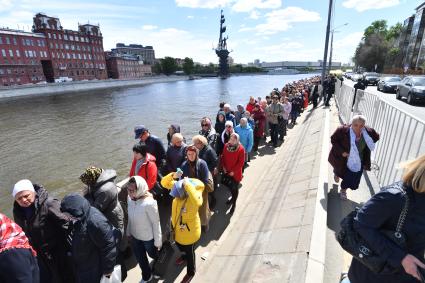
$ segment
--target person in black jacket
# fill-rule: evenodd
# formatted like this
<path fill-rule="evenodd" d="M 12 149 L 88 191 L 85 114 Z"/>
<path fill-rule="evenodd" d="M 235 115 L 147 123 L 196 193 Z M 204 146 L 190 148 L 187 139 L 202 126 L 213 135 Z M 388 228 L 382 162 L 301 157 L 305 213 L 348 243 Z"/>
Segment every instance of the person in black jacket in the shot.
<path fill-rule="evenodd" d="M 425 245 L 424 234 L 425 236 L 425 154 L 415 160 L 404 164 L 405 171 L 401 181 L 383 188 L 367 202 L 358 212 L 357 216 L 354 220 L 354 228 L 369 245 L 373 248 L 374 252 L 387 260 L 387 264 L 400 270 L 396 273 L 392 274 L 376 274 L 371 271 L 354 258 L 353 258 L 348 275 L 351 283 L 367 283 L 374 282 L 397 283 L 415 283 L 419 281 L 418 268 L 425 269 L 424 259 Z M 395 231 L 401 211 L 405 202 L 404 194 L 406 194 L 409 200 L 407 216 L 404 223 L 402 230 L 406 237 L 407 241 L 407 249 L 403 249 L 392 242 L 380 231 L 385 230 L 390 230 Z"/>
<path fill-rule="evenodd" d="M 60 201 L 48 196 L 48 192 L 40 185 L 33 184 L 28 180 L 21 180 L 15 184 L 13 191 L 14 202 L 13 213 L 15 222 L 22 228 L 38 255 L 37 259 L 40 270 L 40 276 L 41 282 L 46 283 L 50 282 L 54 283 L 67 282 L 73 282 L 72 266 L 67 256 L 67 251 L 66 238 L 71 225 L 72 220 L 70 216 L 65 214 L 60 211 Z"/>
<path fill-rule="evenodd" d="M 367 86 L 363 80 L 364 79 L 358 79 L 357 83 L 355 84 L 354 85 L 354 90 L 355 90 L 353 99 L 352 106 L 354 106 L 356 100 L 356 96 L 357 92 L 358 89 L 365 90 Z"/>
<path fill-rule="evenodd" d="M 216 146 L 215 150 L 216 150 L 217 155 L 219 155 L 221 154 L 223 150 L 224 144 L 221 137 L 222 137 L 222 133 L 224 132 L 225 128 L 225 121 L 226 123 L 225 115 L 224 111 L 219 111 L 217 115 L 217 120 L 215 126 L 215 130 L 217 135 Z"/>
<path fill-rule="evenodd" d="M 73 226 L 72 247 L 72 255 L 75 269 L 76 283 L 99 283 L 103 274 L 108 277 L 113 273 L 117 255 L 116 240 L 113 226 L 107 220 L 103 214 L 96 208 L 91 206 L 87 200 L 78 193 L 72 193 L 64 197 L 61 203 L 61 211 L 69 213 L 77 219 Z"/>
<path fill-rule="evenodd" d="M 216 153 L 212 147 L 208 144 L 208 140 L 202 135 L 197 135 L 192 138 L 192 142 L 199 151 L 199 158 L 205 161 L 207 164 L 209 172 L 212 174 L 214 186 L 214 192 L 209 193 L 210 199 L 209 197 L 210 202 L 209 203 L 210 209 L 214 209 L 216 204 L 216 199 L 215 194 L 217 187 L 217 176 L 218 172 L 217 168 L 218 164 L 218 158 Z"/>
<path fill-rule="evenodd" d="M 166 152 L 164 146 L 162 142 L 159 138 L 155 136 L 150 134 L 149 130 L 143 125 L 139 125 L 134 128 L 135 138 L 136 139 L 140 139 L 140 143 L 145 143 L 147 147 L 147 152 L 155 156 L 156 160 L 156 164 L 159 170 L 160 172 L 167 161 L 165 161 L 166 157 Z"/>
<path fill-rule="evenodd" d="M 333 74 L 332 76 L 332 73 L 328 79 L 326 91 L 327 96 L 326 97 L 325 106 L 330 106 L 329 102 L 333 95 L 335 91 L 335 86 L 336 80 Z"/>

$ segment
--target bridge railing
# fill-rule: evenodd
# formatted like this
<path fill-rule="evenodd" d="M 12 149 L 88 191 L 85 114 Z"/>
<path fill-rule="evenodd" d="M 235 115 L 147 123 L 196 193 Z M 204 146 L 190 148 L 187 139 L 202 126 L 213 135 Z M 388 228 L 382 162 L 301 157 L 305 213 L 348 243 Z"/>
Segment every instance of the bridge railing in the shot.
<path fill-rule="evenodd" d="M 349 123 L 354 114 L 361 114 L 367 117 L 367 125 L 375 129 L 380 135 L 380 139 L 372 155 L 372 160 L 377 178 L 381 186 L 389 184 L 400 179 L 403 171 L 398 169 L 398 164 L 403 161 L 413 159 L 425 153 L 425 122 L 417 117 L 399 109 L 390 103 L 380 99 L 378 95 L 366 91 L 358 90 L 354 101 L 354 88 L 343 84 L 342 87 L 336 87 L 335 98 L 339 111 L 339 115 L 343 123 Z"/>

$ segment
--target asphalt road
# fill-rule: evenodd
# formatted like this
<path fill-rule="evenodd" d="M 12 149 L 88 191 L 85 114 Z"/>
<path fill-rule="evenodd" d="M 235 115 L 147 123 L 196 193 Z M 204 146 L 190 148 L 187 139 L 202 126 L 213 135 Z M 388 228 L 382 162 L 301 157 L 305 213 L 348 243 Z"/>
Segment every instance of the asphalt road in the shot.
<path fill-rule="evenodd" d="M 397 100 L 396 97 L 395 93 L 384 93 L 380 91 L 377 91 L 377 87 L 375 86 L 368 86 L 366 90 L 367 91 L 371 93 L 377 94 L 381 99 L 387 102 L 395 107 L 420 119 L 424 122 L 425 122 L 425 105 L 424 103 L 420 104 L 412 105 L 407 104 L 405 97 L 401 100 Z M 344 79 L 344 84 L 346 84 L 352 86 L 354 85 L 354 82 L 348 79 Z"/>

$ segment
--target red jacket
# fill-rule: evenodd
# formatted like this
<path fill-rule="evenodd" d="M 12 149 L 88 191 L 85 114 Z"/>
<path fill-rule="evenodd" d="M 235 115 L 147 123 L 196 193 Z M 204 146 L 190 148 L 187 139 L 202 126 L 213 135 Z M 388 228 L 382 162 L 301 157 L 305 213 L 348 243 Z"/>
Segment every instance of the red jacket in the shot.
<path fill-rule="evenodd" d="M 242 170 L 245 162 L 245 151 L 244 147 L 240 144 L 238 148 L 233 152 L 230 152 L 227 147 L 229 143 L 225 143 L 222 155 L 220 159 L 220 168 L 224 168 L 228 173 L 233 172 L 234 173 L 233 178 L 235 181 L 240 182 L 243 178 L 242 174 Z"/>
<path fill-rule="evenodd" d="M 252 112 L 254 108 L 254 107 L 257 102 L 254 102 L 254 104 L 249 103 L 247 104 L 245 110 L 246 108 L 246 111 L 250 112 L 252 115 Z"/>
<path fill-rule="evenodd" d="M 259 110 L 255 111 L 252 112 L 255 123 L 254 136 L 259 137 L 263 137 L 264 133 L 265 125 L 266 121 L 266 117 L 264 111 L 260 108 Z"/>
<path fill-rule="evenodd" d="M 136 175 L 140 176 L 146 180 L 149 190 L 151 190 L 154 186 L 157 180 L 157 174 L 158 172 L 157 167 L 155 162 L 156 158 L 152 155 L 148 153 L 147 153 L 145 162 L 143 163 L 138 172 L 135 172 L 137 160 L 134 157 L 132 164 L 129 176 L 131 177 Z"/>

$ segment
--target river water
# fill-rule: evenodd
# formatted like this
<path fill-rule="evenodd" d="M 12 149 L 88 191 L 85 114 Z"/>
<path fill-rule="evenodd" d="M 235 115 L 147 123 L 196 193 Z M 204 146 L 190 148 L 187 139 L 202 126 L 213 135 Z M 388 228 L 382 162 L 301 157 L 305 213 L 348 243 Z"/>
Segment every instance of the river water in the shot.
<path fill-rule="evenodd" d="M 135 125 L 143 124 L 149 128 L 151 132 L 166 141 L 167 126 L 174 123 L 181 124 L 182 133 L 189 142 L 192 136 L 196 134 L 200 126 L 199 119 L 204 116 L 215 117 L 220 101 L 226 101 L 234 107 L 240 103 L 245 105 L 251 95 L 265 97 L 275 87 L 280 88 L 289 82 L 312 76 L 312 74 L 270 76 L 266 75 L 244 76 L 237 76 L 224 80 L 214 78 L 198 80 L 161 83 L 138 87 L 63 95 L 29 97 L 0 102 L 0 211 L 10 215 L 13 201 L 11 191 L 14 183 L 21 179 L 27 178 L 36 183 L 43 184 L 52 196 L 61 197 L 68 192 L 81 190 L 82 185 L 78 178 L 87 166 L 94 165 L 104 168 L 113 168 L 117 171 L 119 181 L 128 174 L 132 159 L 132 147 L 135 143 L 133 129 Z"/>

